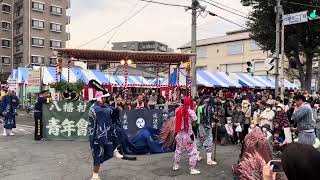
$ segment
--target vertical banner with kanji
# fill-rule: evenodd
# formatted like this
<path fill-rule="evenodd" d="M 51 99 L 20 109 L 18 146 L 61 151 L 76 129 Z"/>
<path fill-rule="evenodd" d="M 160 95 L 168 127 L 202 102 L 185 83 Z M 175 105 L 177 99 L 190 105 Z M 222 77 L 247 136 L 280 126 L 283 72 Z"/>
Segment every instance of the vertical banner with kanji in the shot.
<path fill-rule="evenodd" d="M 88 112 L 91 105 L 88 103 L 81 101 L 76 101 L 72 102 L 66 101 L 54 101 L 49 104 L 44 104 L 43 109 L 43 135 L 46 140 L 67 140 L 88 141 L 87 127 L 88 129 Z"/>

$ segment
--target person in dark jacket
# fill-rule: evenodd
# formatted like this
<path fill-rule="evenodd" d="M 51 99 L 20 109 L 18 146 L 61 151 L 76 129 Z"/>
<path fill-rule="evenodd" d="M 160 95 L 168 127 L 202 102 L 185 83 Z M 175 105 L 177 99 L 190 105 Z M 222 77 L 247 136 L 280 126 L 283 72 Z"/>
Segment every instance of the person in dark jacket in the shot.
<path fill-rule="evenodd" d="M 43 123 L 42 119 L 43 105 L 45 103 L 49 103 L 50 101 L 50 93 L 46 90 L 44 90 L 40 92 L 39 95 L 37 102 L 35 104 L 34 118 L 35 124 L 35 128 L 34 139 L 37 140 L 37 141 L 42 139 L 43 137 Z"/>
<path fill-rule="evenodd" d="M 233 113 L 232 120 L 233 124 L 235 125 L 234 128 L 235 133 L 236 131 L 236 136 L 237 140 L 241 142 L 242 144 L 243 140 L 243 134 L 242 132 L 244 128 L 245 119 L 246 119 L 244 112 L 243 113 L 241 105 L 239 105 L 236 107 L 236 111 Z"/>

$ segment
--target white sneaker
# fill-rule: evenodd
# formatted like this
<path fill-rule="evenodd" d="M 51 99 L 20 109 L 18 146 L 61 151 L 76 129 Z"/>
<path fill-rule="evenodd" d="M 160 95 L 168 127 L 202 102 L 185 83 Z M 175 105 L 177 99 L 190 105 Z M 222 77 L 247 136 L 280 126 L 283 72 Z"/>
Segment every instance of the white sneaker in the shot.
<path fill-rule="evenodd" d="M 2 136 L 7 136 L 8 134 L 7 135 L 7 131 L 8 130 L 4 129 L 3 130 Z"/>
<path fill-rule="evenodd" d="M 196 175 L 200 174 L 200 170 L 194 169 L 190 169 L 190 174 L 192 175 Z"/>
<path fill-rule="evenodd" d="M 15 134 L 11 131 L 13 130 L 9 130 L 9 136 L 14 136 Z"/>
<path fill-rule="evenodd" d="M 212 160 L 212 153 L 207 153 L 207 165 L 216 165 L 217 163 L 216 162 Z"/>
<path fill-rule="evenodd" d="M 124 156 L 119 153 L 118 149 L 115 149 L 113 154 L 115 158 L 116 157 L 118 159 L 122 159 L 123 157 Z"/>
<path fill-rule="evenodd" d="M 217 162 L 216 162 L 212 160 L 207 160 L 207 165 L 217 165 Z"/>
<path fill-rule="evenodd" d="M 179 165 L 174 165 L 173 168 L 174 171 L 176 171 L 180 169 Z"/>

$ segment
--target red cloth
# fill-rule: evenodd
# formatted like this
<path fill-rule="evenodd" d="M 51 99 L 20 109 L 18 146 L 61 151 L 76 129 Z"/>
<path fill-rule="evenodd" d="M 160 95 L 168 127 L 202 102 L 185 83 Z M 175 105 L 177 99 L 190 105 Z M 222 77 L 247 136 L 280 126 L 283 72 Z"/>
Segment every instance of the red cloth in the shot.
<path fill-rule="evenodd" d="M 182 121 L 183 119 L 184 125 L 184 131 L 187 132 L 188 132 L 189 128 L 189 115 L 188 110 L 192 108 L 193 106 L 193 102 L 191 98 L 187 97 L 185 98 L 184 99 L 184 104 L 177 109 L 176 114 L 176 124 L 175 129 L 176 133 L 180 132 L 181 131 L 181 127 Z"/>

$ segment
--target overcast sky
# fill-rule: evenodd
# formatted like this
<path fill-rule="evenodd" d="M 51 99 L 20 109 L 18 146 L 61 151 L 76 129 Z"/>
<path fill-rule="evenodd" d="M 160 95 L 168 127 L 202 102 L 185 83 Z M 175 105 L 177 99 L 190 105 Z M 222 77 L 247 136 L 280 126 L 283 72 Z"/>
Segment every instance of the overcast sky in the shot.
<path fill-rule="evenodd" d="M 129 21 L 120 27 L 120 29 L 111 40 L 109 44 L 107 44 L 113 34 L 112 32 L 93 42 L 83 47 L 89 49 L 102 49 L 107 43 L 106 49 L 111 49 L 111 42 L 124 41 L 133 41 L 156 40 L 167 44 L 174 49 L 191 40 L 191 15 L 190 11 L 186 12 L 184 8 L 176 7 L 172 7 L 154 4 L 149 5 Z M 68 47 L 76 48 L 88 41 L 106 32 L 119 24 L 127 17 L 135 13 L 147 3 L 135 0 L 71 0 L 71 8 L 68 12 L 71 17 L 71 23 L 67 30 L 71 33 L 71 41 L 68 42 Z M 209 15 L 205 17 L 198 16 L 198 22 L 197 39 L 203 39 L 223 35 L 228 31 L 237 30 L 242 28 L 218 18 Z M 208 10 L 233 21 L 243 25 L 245 24 L 245 19 L 219 9 L 200 1 L 201 5 L 206 5 Z M 245 13 L 248 13 L 248 8 L 241 6 L 240 0 L 212 0 L 232 7 Z M 185 5 L 189 5 L 192 0 L 155 0 L 155 1 Z M 130 15 L 127 14 L 131 11 Z"/>

